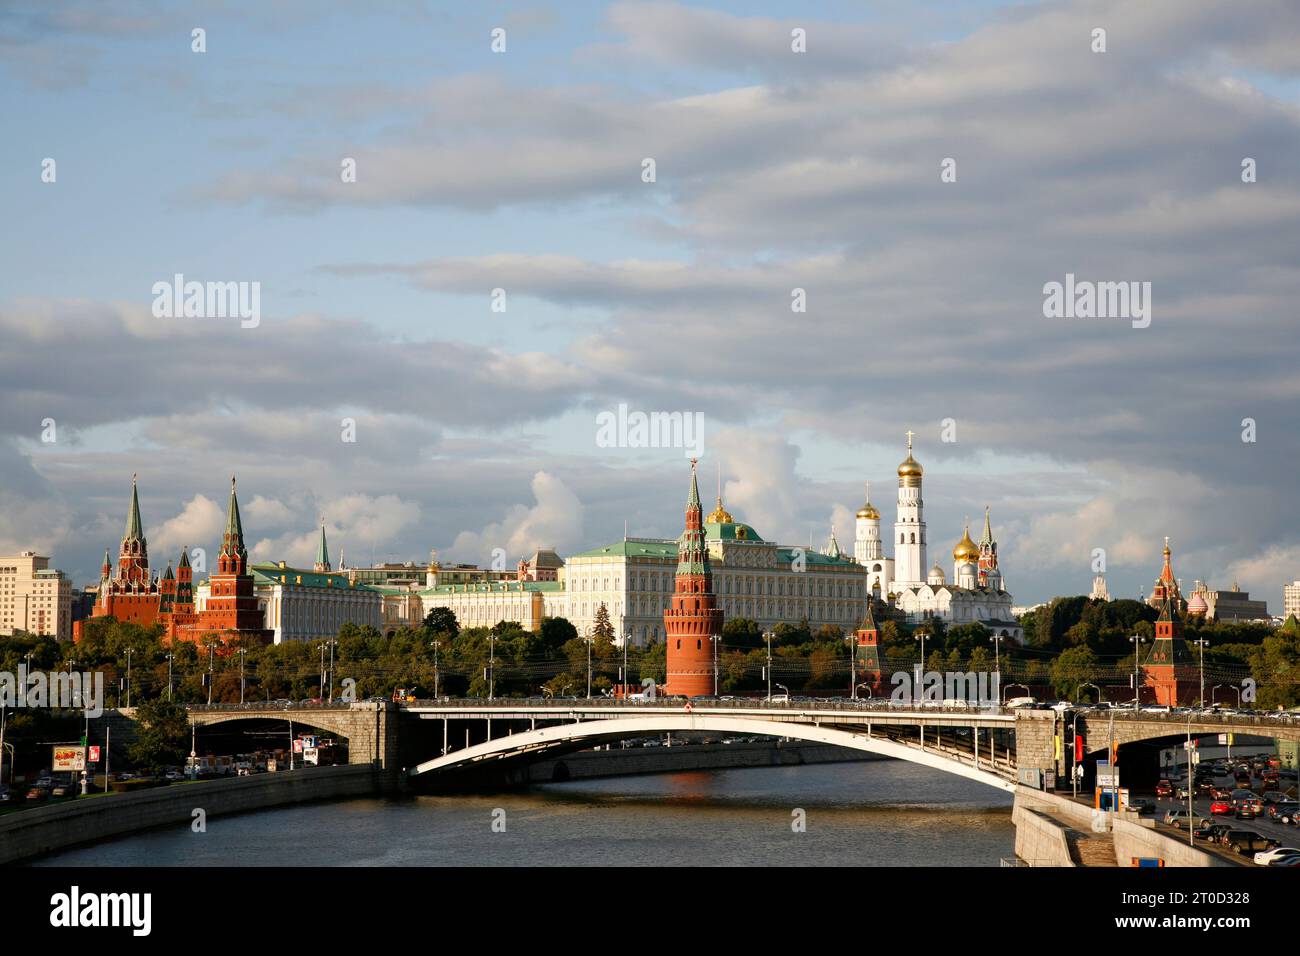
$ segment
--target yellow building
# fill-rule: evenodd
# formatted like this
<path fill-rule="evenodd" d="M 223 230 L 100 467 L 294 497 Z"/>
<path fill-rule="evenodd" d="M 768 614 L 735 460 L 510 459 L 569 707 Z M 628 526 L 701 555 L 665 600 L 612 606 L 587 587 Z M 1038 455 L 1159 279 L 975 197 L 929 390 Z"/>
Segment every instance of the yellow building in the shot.
<path fill-rule="evenodd" d="M 59 641 L 72 639 L 71 609 L 72 585 L 62 572 L 49 568 L 50 558 L 27 551 L 15 556 L 0 556 L 0 635 L 8 636 L 18 632 L 55 637 Z"/>

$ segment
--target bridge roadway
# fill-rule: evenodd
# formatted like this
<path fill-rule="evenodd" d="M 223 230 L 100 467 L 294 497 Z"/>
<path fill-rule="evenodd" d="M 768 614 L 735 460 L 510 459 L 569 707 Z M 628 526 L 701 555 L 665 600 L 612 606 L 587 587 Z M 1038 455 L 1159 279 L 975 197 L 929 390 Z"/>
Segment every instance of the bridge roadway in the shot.
<path fill-rule="evenodd" d="M 1121 745 L 1145 742 L 1169 747 L 1188 735 L 1198 739 L 1222 733 L 1300 740 L 1300 714 L 1180 712 L 1081 709 L 1063 714 L 1048 710 L 897 704 L 882 699 L 770 702 L 760 699 L 694 701 L 689 712 L 681 701 L 629 702 L 601 699 L 441 699 L 397 705 L 385 701 L 327 704 L 266 704 L 193 706 L 189 717 L 198 726 L 250 719 L 278 719 L 339 734 L 349 740 L 349 760 L 354 763 L 376 763 L 389 772 L 404 771 L 409 779 L 517 760 L 535 759 L 624 739 L 683 732 L 788 737 L 866 751 L 926 765 L 1009 791 L 1021 769 L 1054 769 L 1062 780 L 1070 769 L 1068 723 L 1085 736 L 1089 766 L 1112 742 Z M 416 734 L 417 753 L 403 746 L 407 759 L 399 759 L 399 728 L 412 720 L 443 722 L 442 734 Z"/>
<path fill-rule="evenodd" d="M 714 733 L 785 737 L 859 750 L 922 764 L 1008 791 L 1016 789 L 1015 733 L 1018 721 L 1048 722 L 1042 730 L 1050 739 L 1051 712 L 1013 712 L 994 707 L 892 707 L 881 701 L 821 701 L 771 703 L 761 700 L 695 701 L 688 707 L 679 701 L 627 702 L 604 700 L 508 700 L 451 700 L 406 704 L 405 712 L 423 719 L 443 721 L 443 753 L 408 770 L 408 777 L 488 766 L 495 761 L 540 759 L 563 750 L 581 749 L 632 737 L 670 733 Z M 483 720 L 487 726 L 483 741 L 458 748 L 447 729 L 452 721 Z M 493 736 L 492 721 L 504 729 Z"/>

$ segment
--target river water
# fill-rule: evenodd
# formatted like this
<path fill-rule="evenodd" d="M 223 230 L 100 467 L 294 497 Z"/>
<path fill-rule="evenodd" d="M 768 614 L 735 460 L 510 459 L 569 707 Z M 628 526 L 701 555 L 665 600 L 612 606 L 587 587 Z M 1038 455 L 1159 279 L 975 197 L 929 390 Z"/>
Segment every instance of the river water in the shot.
<path fill-rule="evenodd" d="M 900 760 L 686 772 L 552 784 L 486 795 L 346 800 L 209 819 L 206 833 L 193 833 L 187 824 L 51 855 L 36 866 L 151 866 L 258 865 L 346 866 L 638 864 L 651 865 L 740 865 L 996 866 L 1015 851 L 1010 794 Z M 805 830 L 796 833 L 797 811 L 802 810 Z"/>

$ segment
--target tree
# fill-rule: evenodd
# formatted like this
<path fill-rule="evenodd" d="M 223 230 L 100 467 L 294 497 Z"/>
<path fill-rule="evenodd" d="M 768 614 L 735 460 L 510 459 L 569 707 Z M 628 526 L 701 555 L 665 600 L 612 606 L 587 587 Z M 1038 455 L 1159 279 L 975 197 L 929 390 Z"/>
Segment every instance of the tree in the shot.
<path fill-rule="evenodd" d="M 435 607 L 430 610 L 423 622 L 423 629 L 431 634 L 445 634 L 454 639 L 459 635 L 460 629 L 454 611 L 445 607 Z"/>
<path fill-rule="evenodd" d="M 752 619 L 739 617 L 726 619 L 723 626 L 723 645 L 744 650 L 754 649 L 765 645 L 762 628 Z"/>
<path fill-rule="evenodd" d="M 601 602 L 596 612 L 592 634 L 598 644 L 613 644 L 615 634 L 606 604 Z"/>
<path fill-rule="evenodd" d="M 1082 682 L 1095 682 L 1098 675 L 1099 662 L 1092 650 L 1085 645 L 1080 644 L 1062 651 L 1051 666 L 1051 683 L 1057 695 L 1068 700 Z"/>
<path fill-rule="evenodd" d="M 560 617 L 548 618 L 543 619 L 540 630 L 541 643 L 546 652 L 555 653 L 561 651 L 564 645 L 578 636 L 576 628 L 567 618 Z"/>
<path fill-rule="evenodd" d="M 188 749 L 189 735 L 187 712 L 181 704 L 164 700 L 151 700 L 140 705 L 135 711 L 139 726 L 135 741 L 128 749 L 128 756 L 136 769 L 155 774 L 162 772 L 169 766 L 181 764 Z"/>

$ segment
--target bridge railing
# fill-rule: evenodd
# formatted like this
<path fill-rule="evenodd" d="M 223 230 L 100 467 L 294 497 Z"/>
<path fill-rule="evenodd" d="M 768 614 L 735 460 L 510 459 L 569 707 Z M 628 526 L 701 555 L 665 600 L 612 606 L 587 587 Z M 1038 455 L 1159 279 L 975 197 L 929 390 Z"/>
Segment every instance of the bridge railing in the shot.
<path fill-rule="evenodd" d="M 899 711 L 918 712 L 931 712 L 937 715 L 950 714 L 998 715 L 1016 712 L 993 704 L 977 705 L 931 702 L 896 702 L 881 698 L 860 699 L 838 698 L 797 698 L 786 701 L 769 701 L 764 698 L 694 699 L 663 697 L 648 701 L 601 698 L 455 698 L 442 697 L 409 701 L 405 706 L 477 710 L 519 707 L 570 710 L 575 708 L 626 711 L 663 707 L 683 708 L 689 703 L 693 709 L 724 710 L 770 709 L 784 711 L 799 709 L 858 711 L 869 710 L 887 713 Z"/>
<path fill-rule="evenodd" d="M 235 710 L 254 712 L 271 712 L 289 710 L 348 710 L 353 705 L 349 702 L 337 701 L 265 701 L 237 703 L 189 704 L 187 709 L 192 712 L 213 712 Z"/>

